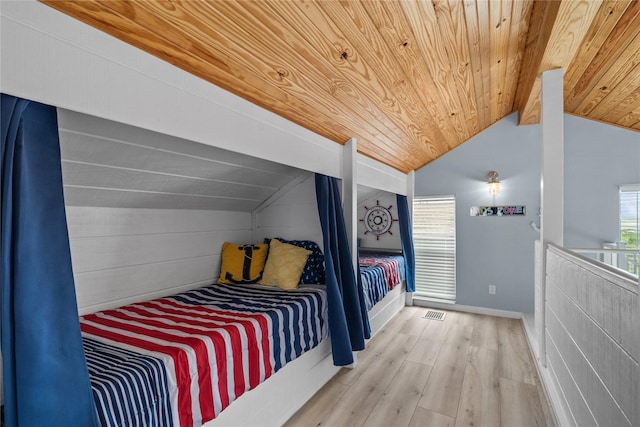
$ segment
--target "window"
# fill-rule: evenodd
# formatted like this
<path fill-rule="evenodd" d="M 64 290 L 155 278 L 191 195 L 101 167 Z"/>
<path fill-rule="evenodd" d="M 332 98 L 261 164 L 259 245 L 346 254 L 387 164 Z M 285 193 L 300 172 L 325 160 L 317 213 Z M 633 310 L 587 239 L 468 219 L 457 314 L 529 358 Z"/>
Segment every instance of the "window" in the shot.
<path fill-rule="evenodd" d="M 625 243 L 627 249 L 640 249 L 640 184 L 634 185 L 625 185 L 620 188 L 620 241 Z M 640 274 L 640 256 L 632 254 L 627 254 L 626 270 L 636 275 Z"/>
<path fill-rule="evenodd" d="M 455 262 L 455 196 L 443 196 L 441 197 L 415 197 L 413 205 L 413 236 L 416 264 L 416 285 L 415 296 L 454 302 L 456 297 Z"/>

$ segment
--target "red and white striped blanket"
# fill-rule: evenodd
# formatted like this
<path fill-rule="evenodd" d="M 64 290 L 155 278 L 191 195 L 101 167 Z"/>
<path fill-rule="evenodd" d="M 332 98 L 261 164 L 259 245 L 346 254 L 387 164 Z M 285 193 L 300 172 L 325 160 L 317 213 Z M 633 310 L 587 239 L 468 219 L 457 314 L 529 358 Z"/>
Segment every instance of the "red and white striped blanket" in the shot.
<path fill-rule="evenodd" d="M 328 335 L 325 291 L 319 287 L 303 287 L 295 292 L 249 285 L 213 285 L 172 296 L 130 305 L 81 317 L 81 326 L 92 386 L 100 419 L 103 425 L 156 425 L 197 426 L 212 419 L 243 393 L 254 388 L 287 363 L 315 346 Z"/>
<path fill-rule="evenodd" d="M 387 282 L 388 290 L 392 290 L 397 285 L 401 283 L 402 281 L 399 269 L 399 264 L 397 260 L 392 257 L 360 256 L 359 260 L 360 266 L 377 266 L 383 269 L 385 281 Z"/>

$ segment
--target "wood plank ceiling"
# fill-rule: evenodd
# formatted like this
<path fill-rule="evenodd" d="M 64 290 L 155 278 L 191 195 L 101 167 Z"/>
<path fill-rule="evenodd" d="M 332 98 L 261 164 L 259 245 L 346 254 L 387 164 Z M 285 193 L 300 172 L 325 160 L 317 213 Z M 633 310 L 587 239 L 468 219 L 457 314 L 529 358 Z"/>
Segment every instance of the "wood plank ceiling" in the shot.
<path fill-rule="evenodd" d="M 404 172 L 413 171 L 449 151 L 512 112 L 518 111 L 521 125 L 539 122 L 540 72 L 560 67 L 565 69 L 565 112 L 640 131 L 640 2 L 636 0 L 564 0 L 560 1 L 514 0 L 344 1 L 309 0 L 181 1 L 175 0 L 87 1 L 40 0 L 46 4 L 148 52 L 343 145 L 351 137 L 358 139 L 358 151 Z"/>

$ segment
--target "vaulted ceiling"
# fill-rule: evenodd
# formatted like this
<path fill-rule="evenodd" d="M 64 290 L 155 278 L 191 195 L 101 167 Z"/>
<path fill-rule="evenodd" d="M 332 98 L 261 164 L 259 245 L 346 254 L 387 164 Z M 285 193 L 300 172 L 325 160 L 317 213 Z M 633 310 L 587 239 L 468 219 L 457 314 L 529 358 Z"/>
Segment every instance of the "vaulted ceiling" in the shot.
<path fill-rule="evenodd" d="M 358 139 L 358 151 L 404 172 L 417 169 L 471 138 L 508 114 L 518 110 L 520 125 L 538 123 L 540 103 L 540 73 L 548 69 L 565 68 L 565 112 L 640 131 L 640 2 L 636 0 L 571 0 L 555 1 L 521 0 L 400 0 L 306 0 L 180 1 L 176 0 L 84 1 L 41 0 L 42 2 L 343 145 L 350 137 Z"/>

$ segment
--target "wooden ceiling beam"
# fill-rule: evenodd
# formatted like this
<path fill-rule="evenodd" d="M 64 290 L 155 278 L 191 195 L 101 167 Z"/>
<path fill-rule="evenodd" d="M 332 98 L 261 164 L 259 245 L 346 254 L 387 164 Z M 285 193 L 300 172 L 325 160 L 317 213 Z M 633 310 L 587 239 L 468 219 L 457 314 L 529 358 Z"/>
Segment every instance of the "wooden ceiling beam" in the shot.
<path fill-rule="evenodd" d="M 567 69 L 583 42 L 591 24 L 602 4 L 602 0 L 562 0 L 560 1 L 536 1 L 532 11 L 530 31 L 525 52 L 525 61 L 521 75 L 518 92 L 516 96 L 516 108 L 519 113 L 519 124 L 534 124 L 539 122 L 540 116 L 540 74 L 545 71 L 558 68 Z"/>
<path fill-rule="evenodd" d="M 566 71 L 564 80 L 565 86 L 564 91 L 565 111 L 573 113 L 578 105 L 591 90 L 594 84 L 599 81 L 595 77 L 599 70 L 606 67 L 605 63 L 620 55 L 620 50 L 616 45 L 625 35 L 634 18 L 640 11 L 640 3 L 635 0 L 605 0 L 592 24 L 590 29 L 576 58 Z"/>

